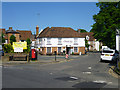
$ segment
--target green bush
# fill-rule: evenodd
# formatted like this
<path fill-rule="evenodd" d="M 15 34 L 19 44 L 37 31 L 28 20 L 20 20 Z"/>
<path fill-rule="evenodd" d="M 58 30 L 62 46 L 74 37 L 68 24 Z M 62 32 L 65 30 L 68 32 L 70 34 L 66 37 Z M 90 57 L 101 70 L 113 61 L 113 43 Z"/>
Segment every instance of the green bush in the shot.
<path fill-rule="evenodd" d="M 72 52 L 72 55 L 74 55 L 74 52 Z"/>
<path fill-rule="evenodd" d="M 4 44 L 3 49 L 5 53 L 9 53 L 14 52 L 13 49 L 12 45 L 10 44 Z"/>
<path fill-rule="evenodd" d="M 29 53 L 30 51 L 30 47 L 31 46 L 27 45 L 27 49 L 23 50 L 24 53 Z"/>

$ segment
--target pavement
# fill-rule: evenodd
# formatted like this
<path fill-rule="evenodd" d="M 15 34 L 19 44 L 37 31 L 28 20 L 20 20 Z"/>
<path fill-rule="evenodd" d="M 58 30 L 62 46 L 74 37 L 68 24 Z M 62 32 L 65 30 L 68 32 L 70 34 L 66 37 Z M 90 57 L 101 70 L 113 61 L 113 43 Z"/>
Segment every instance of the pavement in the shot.
<path fill-rule="evenodd" d="M 4 66 L 8 65 L 12 65 L 25 64 L 47 64 L 56 63 L 67 62 L 73 60 L 75 60 L 73 59 L 79 57 L 79 55 L 75 55 L 74 57 L 74 55 L 70 55 L 68 59 L 65 58 L 65 56 L 61 56 L 57 55 L 56 57 L 56 61 L 55 58 L 55 56 L 48 56 L 42 55 L 38 55 L 38 60 L 30 60 L 29 62 L 27 61 L 9 61 L 9 57 L 7 56 L 2 56 L 2 61 L 1 62 L 3 63 L 0 63 Z M 83 55 L 86 56 L 88 55 Z"/>

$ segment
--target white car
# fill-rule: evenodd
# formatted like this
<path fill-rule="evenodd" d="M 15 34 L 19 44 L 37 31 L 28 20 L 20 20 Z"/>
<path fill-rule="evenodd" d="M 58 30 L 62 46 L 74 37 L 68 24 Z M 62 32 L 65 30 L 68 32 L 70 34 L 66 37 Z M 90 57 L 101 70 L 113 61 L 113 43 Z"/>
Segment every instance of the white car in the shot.
<path fill-rule="evenodd" d="M 111 49 L 107 48 L 109 49 L 103 49 L 101 55 L 101 60 L 99 61 L 104 61 L 102 60 L 107 61 L 117 61 L 117 60 L 119 57 L 119 52 L 116 50 Z"/>

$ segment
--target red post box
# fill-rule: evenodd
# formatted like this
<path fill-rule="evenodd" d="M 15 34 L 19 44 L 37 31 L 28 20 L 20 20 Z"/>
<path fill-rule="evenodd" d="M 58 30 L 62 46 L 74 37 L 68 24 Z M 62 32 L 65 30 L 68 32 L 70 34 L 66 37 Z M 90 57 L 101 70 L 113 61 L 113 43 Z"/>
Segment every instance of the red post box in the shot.
<path fill-rule="evenodd" d="M 36 53 L 35 49 L 30 50 L 32 51 L 32 59 L 35 59 L 36 57 Z"/>

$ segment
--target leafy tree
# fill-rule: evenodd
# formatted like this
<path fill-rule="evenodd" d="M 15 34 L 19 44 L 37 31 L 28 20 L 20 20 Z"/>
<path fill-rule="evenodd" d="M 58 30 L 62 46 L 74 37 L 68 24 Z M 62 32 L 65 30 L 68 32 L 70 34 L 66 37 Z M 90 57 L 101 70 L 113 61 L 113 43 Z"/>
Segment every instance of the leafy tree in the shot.
<path fill-rule="evenodd" d="M 27 49 L 24 49 L 23 52 L 25 53 L 29 53 L 30 51 L 30 47 L 31 46 L 27 45 Z"/>
<path fill-rule="evenodd" d="M 2 43 L 5 43 L 5 40 L 3 32 L 2 35 Z"/>
<path fill-rule="evenodd" d="M 32 44 L 31 43 L 30 39 L 29 38 L 26 40 L 27 44 L 28 45 Z"/>
<path fill-rule="evenodd" d="M 12 42 L 16 42 L 16 37 L 13 35 L 10 36 L 10 41 L 11 45 L 14 43 Z"/>
<path fill-rule="evenodd" d="M 100 9 L 99 13 L 98 14 L 93 16 L 93 18 L 96 23 L 92 25 L 91 33 L 92 32 L 94 32 L 94 37 L 98 40 L 104 43 L 102 44 L 105 45 L 111 48 L 115 48 L 115 42 L 116 38 L 115 40 L 116 33 L 116 29 L 119 28 L 120 30 L 120 2 L 98 2 L 100 3 L 96 3 L 97 7 L 101 8 Z"/>
<path fill-rule="evenodd" d="M 82 29 L 78 29 L 77 32 L 83 33 L 84 32 L 88 32 L 86 30 Z"/>
<path fill-rule="evenodd" d="M 89 48 L 88 39 L 87 41 L 85 38 L 85 48 L 86 46 L 88 50 Z"/>
<path fill-rule="evenodd" d="M 31 42 L 29 38 L 26 40 L 27 44 L 27 49 L 24 50 L 25 53 L 29 53 L 30 51 L 30 46 Z"/>
<path fill-rule="evenodd" d="M 8 53 L 13 52 L 13 48 L 11 44 L 4 44 L 3 48 L 4 52 Z"/>

